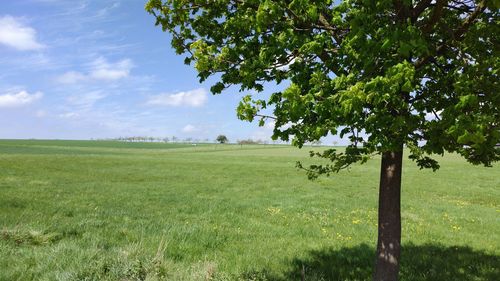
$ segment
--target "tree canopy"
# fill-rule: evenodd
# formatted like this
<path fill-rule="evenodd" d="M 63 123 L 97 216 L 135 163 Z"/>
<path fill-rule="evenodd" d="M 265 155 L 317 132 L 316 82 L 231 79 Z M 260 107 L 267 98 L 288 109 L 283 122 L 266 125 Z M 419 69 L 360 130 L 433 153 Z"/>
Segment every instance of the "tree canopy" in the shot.
<path fill-rule="evenodd" d="M 218 135 L 216 139 L 216 141 L 222 144 L 227 142 L 229 141 L 227 137 L 224 135 Z"/>
<path fill-rule="evenodd" d="M 353 162 L 367 160 L 365 155 L 390 150 L 403 144 L 411 148 L 411 157 L 422 167 L 438 168 L 438 164 L 425 154 L 441 154 L 447 151 L 459 153 L 472 163 L 489 165 L 500 158 L 500 152 L 494 145 L 500 142 L 499 48 L 498 1 L 340 1 L 279 1 L 233 0 L 199 1 L 151 0 L 145 8 L 156 16 L 157 23 L 173 35 L 172 45 L 179 54 L 187 54 L 185 63 L 194 63 L 201 81 L 218 72 L 221 80 L 210 88 L 213 93 L 219 93 L 231 85 L 239 85 L 241 91 L 252 90 L 262 91 L 266 81 L 290 83 L 286 90 L 272 94 L 268 100 L 259 99 L 258 95 L 244 97 L 238 109 L 238 117 L 247 120 L 275 118 L 274 138 L 292 139 L 295 145 L 302 146 L 305 142 L 317 140 L 329 134 L 349 137 L 351 144 L 344 154 L 331 149 L 320 155 L 336 161 L 331 165 L 312 167 L 319 172 L 337 171 Z M 258 111 L 270 107 L 274 113 L 273 117 L 260 115 Z"/>

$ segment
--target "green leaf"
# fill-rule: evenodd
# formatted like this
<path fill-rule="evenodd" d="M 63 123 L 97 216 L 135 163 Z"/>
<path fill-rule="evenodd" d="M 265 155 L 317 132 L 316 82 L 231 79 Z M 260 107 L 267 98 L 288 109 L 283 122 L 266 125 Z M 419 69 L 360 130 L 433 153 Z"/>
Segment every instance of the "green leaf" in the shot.
<path fill-rule="evenodd" d="M 411 49 L 412 51 L 412 47 L 411 45 L 406 43 L 407 42 L 400 42 L 400 47 L 398 49 L 398 53 L 404 57 L 409 57 L 410 55 Z"/>

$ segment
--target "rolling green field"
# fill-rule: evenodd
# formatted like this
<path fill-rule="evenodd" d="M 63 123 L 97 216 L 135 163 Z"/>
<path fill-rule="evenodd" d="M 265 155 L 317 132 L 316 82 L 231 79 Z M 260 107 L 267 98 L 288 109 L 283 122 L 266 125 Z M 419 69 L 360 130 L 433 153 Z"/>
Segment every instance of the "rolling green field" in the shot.
<path fill-rule="evenodd" d="M 308 148 L 300 149 L 284 146 L 192 145 L 174 144 L 101 142 L 95 141 L 0 141 L 0 280 L 301 280 L 302 276 L 307 280 L 370 280 L 376 237 L 377 196 L 379 169 L 379 158 L 360 166 L 355 166 L 332 177 L 308 181 L 305 173 L 294 168 L 297 160 L 308 162 Z M 500 164 L 490 168 L 472 166 L 456 155 L 447 155 L 440 159 L 441 169 L 436 172 L 420 170 L 410 161 L 405 162 L 403 174 L 402 209 L 403 224 L 401 280 L 500 280 Z"/>

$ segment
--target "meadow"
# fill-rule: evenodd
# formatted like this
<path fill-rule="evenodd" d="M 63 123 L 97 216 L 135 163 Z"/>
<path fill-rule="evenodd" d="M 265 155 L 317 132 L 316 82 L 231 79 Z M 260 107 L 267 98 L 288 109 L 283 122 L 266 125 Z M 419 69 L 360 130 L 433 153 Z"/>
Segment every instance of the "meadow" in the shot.
<path fill-rule="evenodd" d="M 302 280 L 370 280 L 376 242 L 379 159 L 375 158 L 363 165 L 356 165 L 331 177 L 309 182 L 304 172 L 295 168 L 295 161 L 311 162 L 308 156 L 309 146 L 300 150 L 289 146 L 257 145 L 205 145 L 142 143 L 125 143 L 106 141 L 66 141 L 2 140 L 0 144 L 0 280 Z M 410 160 L 405 160 L 403 172 L 402 213 L 403 223 L 401 280 L 500 280 L 500 164 L 490 168 L 469 165 L 457 155 L 449 154 L 439 158 L 441 169 L 436 172 L 420 170 Z"/>

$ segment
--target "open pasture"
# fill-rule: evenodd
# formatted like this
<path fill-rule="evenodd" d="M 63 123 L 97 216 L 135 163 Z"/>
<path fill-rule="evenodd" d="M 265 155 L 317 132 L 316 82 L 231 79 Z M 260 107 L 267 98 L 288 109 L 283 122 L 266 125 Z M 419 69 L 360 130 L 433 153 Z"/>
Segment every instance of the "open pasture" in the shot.
<path fill-rule="evenodd" d="M 96 141 L 26 141 L 0 140 L 0 280 L 301 280 L 370 280 L 376 235 L 379 159 L 374 159 L 363 165 L 357 165 L 332 177 L 309 181 L 303 172 L 295 168 L 296 160 L 310 161 L 308 155 L 309 147 L 299 149 L 287 146 L 258 145 L 250 146 L 205 144 L 196 146 L 177 144 L 100 142 Z M 447 155 L 440 159 L 441 169 L 436 172 L 421 170 L 406 159 L 403 170 L 402 213 L 403 223 L 401 280 L 500 280 L 500 165 L 490 168 L 472 166 L 456 155 Z"/>

